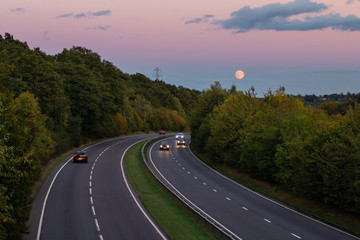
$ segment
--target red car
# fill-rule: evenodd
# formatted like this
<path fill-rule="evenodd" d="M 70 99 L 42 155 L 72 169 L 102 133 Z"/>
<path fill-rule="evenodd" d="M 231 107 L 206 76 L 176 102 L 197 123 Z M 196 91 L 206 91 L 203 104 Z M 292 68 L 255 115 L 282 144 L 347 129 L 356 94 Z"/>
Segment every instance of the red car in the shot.
<path fill-rule="evenodd" d="M 166 133 L 165 130 L 161 130 L 160 129 L 159 134 L 165 134 Z"/>

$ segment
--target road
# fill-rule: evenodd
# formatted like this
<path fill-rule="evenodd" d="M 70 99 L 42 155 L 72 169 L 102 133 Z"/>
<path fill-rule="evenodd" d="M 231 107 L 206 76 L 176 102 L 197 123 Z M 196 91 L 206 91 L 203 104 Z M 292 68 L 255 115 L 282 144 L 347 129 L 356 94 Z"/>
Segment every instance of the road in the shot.
<path fill-rule="evenodd" d="M 291 209 L 276 202 L 260 195 L 242 186 L 219 174 L 195 158 L 187 146 L 177 146 L 175 142 L 175 138 L 169 138 L 167 142 L 171 143 L 170 151 L 159 150 L 159 143 L 156 143 L 150 151 L 151 159 L 160 173 L 183 195 L 198 207 L 230 231 L 235 234 L 237 239 L 251 240 L 270 239 L 278 240 L 315 239 L 337 239 L 359 239 L 355 237 L 315 220 L 296 212 Z"/>
<path fill-rule="evenodd" d="M 136 240 L 147 239 L 167 239 L 160 229 L 135 201 L 137 197 L 131 195 L 122 171 L 122 163 L 124 151 L 133 144 L 141 140 L 150 138 L 157 135 L 138 135 L 114 139 L 99 143 L 86 148 L 88 156 L 88 163 L 73 163 L 70 158 L 65 160 L 50 174 L 38 193 L 34 202 L 29 222 L 30 226 L 29 232 L 24 239 L 59 240 L 87 240 L 132 239 Z"/>

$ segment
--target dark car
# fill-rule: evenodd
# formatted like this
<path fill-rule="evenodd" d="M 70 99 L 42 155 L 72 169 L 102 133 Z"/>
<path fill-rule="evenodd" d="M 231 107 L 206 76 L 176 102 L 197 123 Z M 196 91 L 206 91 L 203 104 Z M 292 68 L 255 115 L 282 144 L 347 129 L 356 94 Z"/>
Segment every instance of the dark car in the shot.
<path fill-rule="evenodd" d="M 88 161 L 88 157 L 85 151 L 76 151 L 73 156 L 73 162 L 82 162 L 87 163 Z"/>
<path fill-rule="evenodd" d="M 176 141 L 177 145 L 185 145 L 186 143 L 185 138 L 178 138 Z"/>
<path fill-rule="evenodd" d="M 169 150 L 170 148 L 170 147 L 169 143 L 168 143 L 164 141 L 163 140 L 160 144 L 160 150 Z"/>
<path fill-rule="evenodd" d="M 165 134 L 166 133 L 165 130 L 161 130 L 160 129 L 159 134 Z"/>

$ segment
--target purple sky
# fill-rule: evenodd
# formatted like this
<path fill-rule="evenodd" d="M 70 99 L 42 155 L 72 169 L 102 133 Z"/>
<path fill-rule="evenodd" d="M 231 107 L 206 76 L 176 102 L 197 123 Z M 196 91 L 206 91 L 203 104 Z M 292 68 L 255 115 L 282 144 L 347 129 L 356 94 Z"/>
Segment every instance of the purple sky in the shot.
<path fill-rule="evenodd" d="M 239 90 L 248 90 L 252 85 L 260 97 L 269 89 L 275 90 L 284 85 L 287 93 L 298 94 L 360 93 L 360 0 L 208 0 L 184 0 L 180 1 L 156 0 L 151 1 L 139 0 L 64 0 L 60 1 L 38 0 L 3 0 L 0 12 L 0 35 L 8 32 L 21 41 L 26 41 L 31 48 L 38 47 L 43 51 L 53 55 L 73 46 L 81 46 L 92 50 L 124 71 L 131 74 L 139 72 L 153 79 L 154 69 L 159 66 L 164 82 L 199 90 L 208 89 L 213 82 L 218 81 L 228 89 L 234 83 Z M 245 71 L 245 77 L 241 80 L 236 79 L 234 73 L 239 69 Z"/>

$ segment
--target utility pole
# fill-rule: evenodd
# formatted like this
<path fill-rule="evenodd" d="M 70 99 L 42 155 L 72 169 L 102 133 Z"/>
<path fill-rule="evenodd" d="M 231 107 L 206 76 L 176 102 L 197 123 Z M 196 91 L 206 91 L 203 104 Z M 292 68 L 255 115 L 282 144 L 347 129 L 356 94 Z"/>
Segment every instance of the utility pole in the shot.
<path fill-rule="evenodd" d="M 153 71 L 154 71 L 153 75 L 156 81 L 157 80 L 163 80 L 161 79 L 162 77 L 162 76 L 160 68 L 156 67 Z"/>

